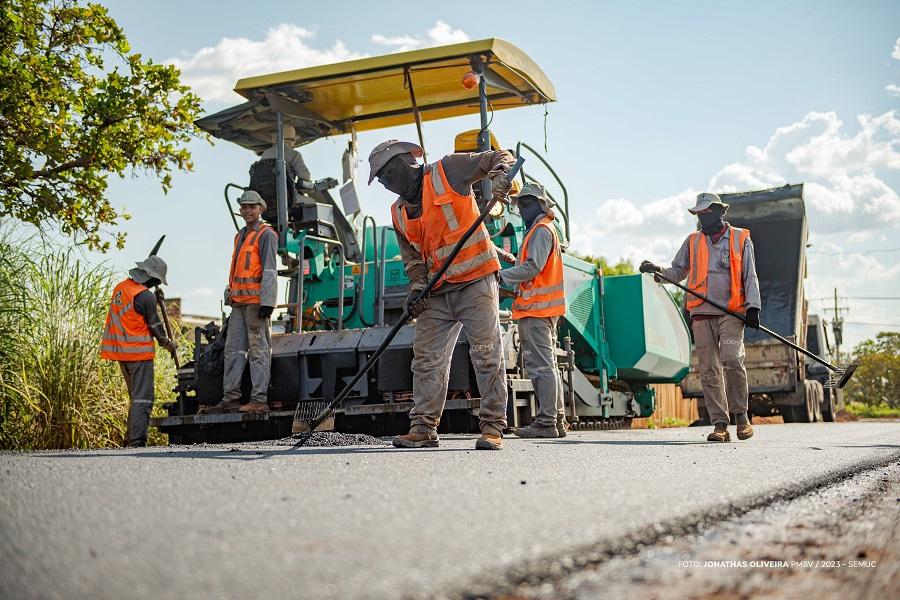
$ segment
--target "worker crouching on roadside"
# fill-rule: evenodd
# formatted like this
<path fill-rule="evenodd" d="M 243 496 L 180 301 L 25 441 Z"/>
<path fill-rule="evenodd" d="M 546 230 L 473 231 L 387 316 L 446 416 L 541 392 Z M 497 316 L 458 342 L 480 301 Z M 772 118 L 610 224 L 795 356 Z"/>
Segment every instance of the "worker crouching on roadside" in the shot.
<path fill-rule="evenodd" d="M 744 314 L 748 326 L 758 328 L 761 303 L 753 249 L 749 230 L 732 227 L 723 219 L 728 207 L 715 193 L 700 193 L 695 206 L 688 210 L 699 219 L 699 231 L 689 235 L 677 253 L 670 268 L 662 269 L 648 261 L 641 262 L 640 271 L 644 273 L 658 272 L 674 281 L 688 280 L 688 288 L 735 312 Z M 709 441 L 724 442 L 731 441 L 728 431 L 729 411 L 734 415 L 738 439 L 745 440 L 754 434 L 748 418 L 748 389 L 746 369 L 744 363 L 744 322 L 689 294 L 686 298 L 686 307 L 690 311 L 694 341 L 698 353 L 701 381 L 705 402 L 714 431 L 707 436 Z"/>
<path fill-rule="evenodd" d="M 239 199 L 240 213 L 246 224 L 235 236 L 228 287 L 225 292 L 225 300 L 232 308 L 227 327 L 224 353 L 223 400 L 203 412 L 213 414 L 236 412 L 268 414 L 267 394 L 271 375 L 271 330 L 270 319 L 276 303 L 277 291 L 277 271 L 276 260 L 278 237 L 272 228 L 259 219 L 266 208 L 266 203 L 257 192 L 248 189 Z M 241 380 L 249 361 L 251 384 L 250 401 L 241 407 Z"/>
<path fill-rule="evenodd" d="M 439 446 L 437 430 L 447 396 L 452 353 L 461 329 L 465 332 L 481 398 L 479 416 L 481 437 L 476 443 L 477 449 L 501 449 L 502 432 L 506 427 L 507 383 L 501 343 L 497 273 L 500 267 L 494 247 L 483 223 L 474 233 L 428 298 L 416 301 L 419 294 L 438 271 L 462 235 L 480 217 L 471 184 L 490 178 L 494 197 L 505 196 L 511 186 L 506 173 L 515 160 L 507 151 L 451 154 L 432 164 L 422 165 L 415 158 L 423 156 L 422 147 L 412 143 L 389 140 L 375 147 L 369 157 L 370 171 L 369 184 L 377 178 L 384 187 L 399 196 L 390 209 L 410 287 L 405 306 L 409 316 L 417 319 L 412 359 L 414 408 L 410 412 L 411 427 L 408 434 L 394 437 L 393 446 L 411 448 Z"/>
<path fill-rule="evenodd" d="M 515 435 L 525 438 L 554 438 L 567 436 L 563 399 L 562 383 L 556 363 L 557 323 L 566 310 L 563 277 L 563 264 L 559 238 L 553 223 L 555 217 L 552 208 L 552 202 L 541 185 L 527 182 L 514 200 L 527 228 L 515 265 L 500 272 L 502 282 L 516 288 L 516 296 L 512 308 L 512 317 L 517 321 L 525 369 L 532 382 L 539 409 L 531 425 L 516 430 Z"/>
<path fill-rule="evenodd" d="M 130 400 L 125 445 L 129 447 L 142 447 L 147 445 L 149 421 L 155 397 L 154 380 L 155 338 L 161 346 L 174 353 L 176 349 L 176 343 L 168 337 L 158 314 L 156 298 L 149 288 L 166 283 L 167 264 L 157 256 L 150 256 L 147 260 L 136 263 L 136 267 L 129 271 L 129 277 L 116 285 L 113 291 L 101 343 L 101 358 L 118 362 L 125 380 Z"/>

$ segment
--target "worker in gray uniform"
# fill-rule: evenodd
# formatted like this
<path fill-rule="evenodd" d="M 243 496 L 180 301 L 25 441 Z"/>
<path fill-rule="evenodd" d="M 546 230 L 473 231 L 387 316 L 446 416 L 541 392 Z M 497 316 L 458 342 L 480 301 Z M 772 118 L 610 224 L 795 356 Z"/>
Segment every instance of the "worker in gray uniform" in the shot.
<path fill-rule="evenodd" d="M 161 346 L 174 353 L 177 345 L 167 335 L 158 313 L 156 299 L 150 288 L 166 283 L 167 265 L 159 256 L 151 256 L 129 271 L 129 278 L 122 281 L 114 288 L 102 338 L 101 358 L 117 361 L 124 377 L 130 400 L 125 441 L 127 447 L 141 447 L 147 444 L 149 421 L 155 397 L 154 380 L 155 338 Z"/>
<path fill-rule="evenodd" d="M 224 354 L 223 397 L 221 402 L 203 411 L 207 413 L 239 412 L 252 413 L 268 413 L 268 391 L 271 369 L 271 330 L 270 319 L 277 299 L 277 271 L 276 260 L 278 237 L 274 230 L 259 218 L 266 208 L 266 203 L 257 192 L 248 189 L 239 199 L 240 213 L 246 224 L 235 236 L 228 288 L 225 292 L 225 300 L 232 308 L 227 327 Z M 249 362 L 251 385 L 250 402 L 241 406 L 241 383 L 244 371 Z"/>
<path fill-rule="evenodd" d="M 303 159 L 301 153 L 294 148 L 297 138 L 294 126 L 290 123 L 284 123 L 282 128 L 284 143 L 284 160 L 288 173 L 292 173 L 298 180 L 297 185 L 302 188 L 307 188 L 311 187 L 310 172 Z M 277 159 L 277 142 L 265 150 L 260 156 L 260 160 L 273 159 Z M 289 186 L 289 190 L 293 190 L 294 186 Z"/>
<path fill-rule="evenodd" d="M 517 323 L 525 370 L 532 383 L 538 403 L 538 412 L 531 424 L 516 431 L 515 436 L 526 438 L 554 438 L 567 436 L 561 378 L 556 361 L 558 319 L 566 313 L 561 247 L 554 223 L 555 216 L 552 209 L 552 201 L 541 184 L 527 182 L 514 200 L 527 229 L 515 265 L 500 271 L 502 283 L 516 288 L 516 298 L 512 307 L 512 317 Z"/>
<path fill-rule="evenodd" d="M 688 280 L 688 288 L 735 312 L 744 315 L 747 327 L 758 328 L 761 300 L 752 242 L 749 230 L 733 227 L 723 219 L 728 208 L 715 193 L 701 193 L 690 212 L 698 218 L 700 230 L 688 236 L 677 253 L 670 268 L 663 269 L 648 261 L 643 261 L 639 268 L 642 273 L 659 273 L 674 281 Z M 753 436 L 753 430 L 748 417 L 748 389 L 743 338 L 745 322 L 716 308 L 694 296 L 686 294 L 686 307 L 690 312 L 695 346 L 697 350 L 705 405 L 714 428 L 707 439 L 716 442 L 730 441 L 728 429 L 729 413 L 735 418 L 738 439 L 745 440 Z"/>
<path fill-rule="evenodd" d="M 435 447 L 439 443 L 437 430 L 446 401 L 452 353 L 461 330 L 465 332 L 481 398 L 479 417 L 481 436 L 475 445 L 479 449 L 501 449 L 506 420 L 507 388 L 499 319 L 498 258 L 483 223 L 464 246 L 428 298 L 416 301 L 417 297 L 439 270 L 463 234 L 480 216 L 472 188 L 473 183 L 490 178 L 492 195 L 505 197 L 511 184 L 506 174 L 515 160 L 507 151 L 450 154 L 432 164 L 422 165 L 415 158 L 423 156 L 423 149 L 414 143 L 389 140 L 375 147 L 369 157 L 370 171 L 369 184 L 376 178 L 385 188 L 400 196 L 390 209 L 410 287 L 405 306 L 410 317 L 417 318 L 412 362 L 414 407 L 409 414 L 411 424 L 409 434 L 394 437 L 393 446 L 406 448 Z"/>

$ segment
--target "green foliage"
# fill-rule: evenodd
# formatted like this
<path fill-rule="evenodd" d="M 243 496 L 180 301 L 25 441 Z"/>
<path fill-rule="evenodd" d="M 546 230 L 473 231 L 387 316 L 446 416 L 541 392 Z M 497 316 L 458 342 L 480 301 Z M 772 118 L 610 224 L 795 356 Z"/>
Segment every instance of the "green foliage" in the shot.
<path fill-rule="evenodd" d="M 858 402 L 851 402 L 846 405 L 847 412 L 857 417 L 864 418 L 900 418 L 900 407 L 890 407 L 884 404 L 876 405 L 865 404 Z"/>
<path fill-rule="evenodd" d="M 866 340 L 857 345 L 854 350 L 854 361 L 860 365 L 845 389 L 849 400 L 870 406 L 883 405 L 890 408 L 900 408 L 900 332 L 881 332 L 872 340 Z"/>
<path fill-rule="evenodd" d="M 623 259 L 616 263 L 611 265 L 605 257 L 595 257 L 588 255 L 575 255 L 581 259 L 592 263 L 600 268 L 603 275 L 618 275 L 633 274 L 637 272 L 635 267 L 631 260 Z"/>
<path fill-rule="evenodd" d="M 145 171 L 159 178 L 164 193 L 171 187 L 171 169 L 191 170 L 190 155 L 182 146 L 198 133 L 193 123 L 200 111 L 200 99 L 179 82 L 180 72 L 172 65 L 158 65 L 131 52 L 124 33 L 103 7 L 95 4 L 80 5 L 77 0 L 7 0 L 0 4 L 0 155 L 0 216 L 13 217 L 38 226 L 50 222 L 93 249 L 107 250 L 110 246 L 108 229 L 129 216 L 118 212 L 105 196 L 108 174 Z M 119 248 L 124 246 L 124 233 L 114 234 Z M 106 63 L 117 63 L 110 71 Z"/>
<path fill-rule="evenodd" d="M 0 233 L 0 398 L 0 449 L 82 448 L 120 446 L 124 437 L 128 406 L 128 396 L 118 364 L 100 359 L 99 348 L 114 277 L 107 267 L 89 267 L 70 249 L 62 249 L 31 241 L 14 242 L 8 230 Z M 174 400 L 175 367 L 167 356 L 161 356 L 156 362 L 157 415 L 163 402 Z M 151 443 L 165 443 L 164 436 L 151 430 Z M 182 340 L 179 344 L 190 353 L 190 344 Z"/>

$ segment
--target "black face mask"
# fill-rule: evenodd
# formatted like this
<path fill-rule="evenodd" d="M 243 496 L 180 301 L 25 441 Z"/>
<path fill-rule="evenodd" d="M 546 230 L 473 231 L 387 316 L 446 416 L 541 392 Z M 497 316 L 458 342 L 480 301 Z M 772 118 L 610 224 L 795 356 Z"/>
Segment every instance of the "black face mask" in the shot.
<path fill-rule="evenodd" d="M 520 215 L 529 228 L 537 218 L 544 214 L 539 202 L 535 199 L 527 196 L 518 200 L 518 206 Z"/>
<path fill-rule="evenodd" d="M 714 207 L 711 212 L 698 214 L 697 217 L 700 223 L 702 232 L 707 235 L 711 235 L 719 232 L 726 226 L 723 218 L 724 214 L 720 209 Z"/>
<path fill-rule="evenodd" d="M 149 278 L 143 285 L 148 288 L 152 288 L 158 286 L 162 282 L 158 279 L 154 278 Z"/>
<path fill-rule="evenodd" d="M 423 171 L 410 154 L 402 154 L 393 157 L 377 174 L 377 179 L 386 189 L 400 196 L 410 202 L 421 202 L 421 196 Z"/>

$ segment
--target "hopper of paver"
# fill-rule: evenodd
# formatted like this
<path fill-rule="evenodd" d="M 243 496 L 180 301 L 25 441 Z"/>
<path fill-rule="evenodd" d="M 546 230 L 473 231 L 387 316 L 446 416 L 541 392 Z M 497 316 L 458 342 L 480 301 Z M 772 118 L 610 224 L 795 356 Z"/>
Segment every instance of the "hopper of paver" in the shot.
<path fill-rule="evenodd" d="M 677 383 L 688 373 L 690 359 L 690 341 L 687 326 L 679 309 L 665 289 L 650 276 L 637 275 L 604 276 L 602 302 L 609 353 L 620 379 L 650 383 Z"/>

